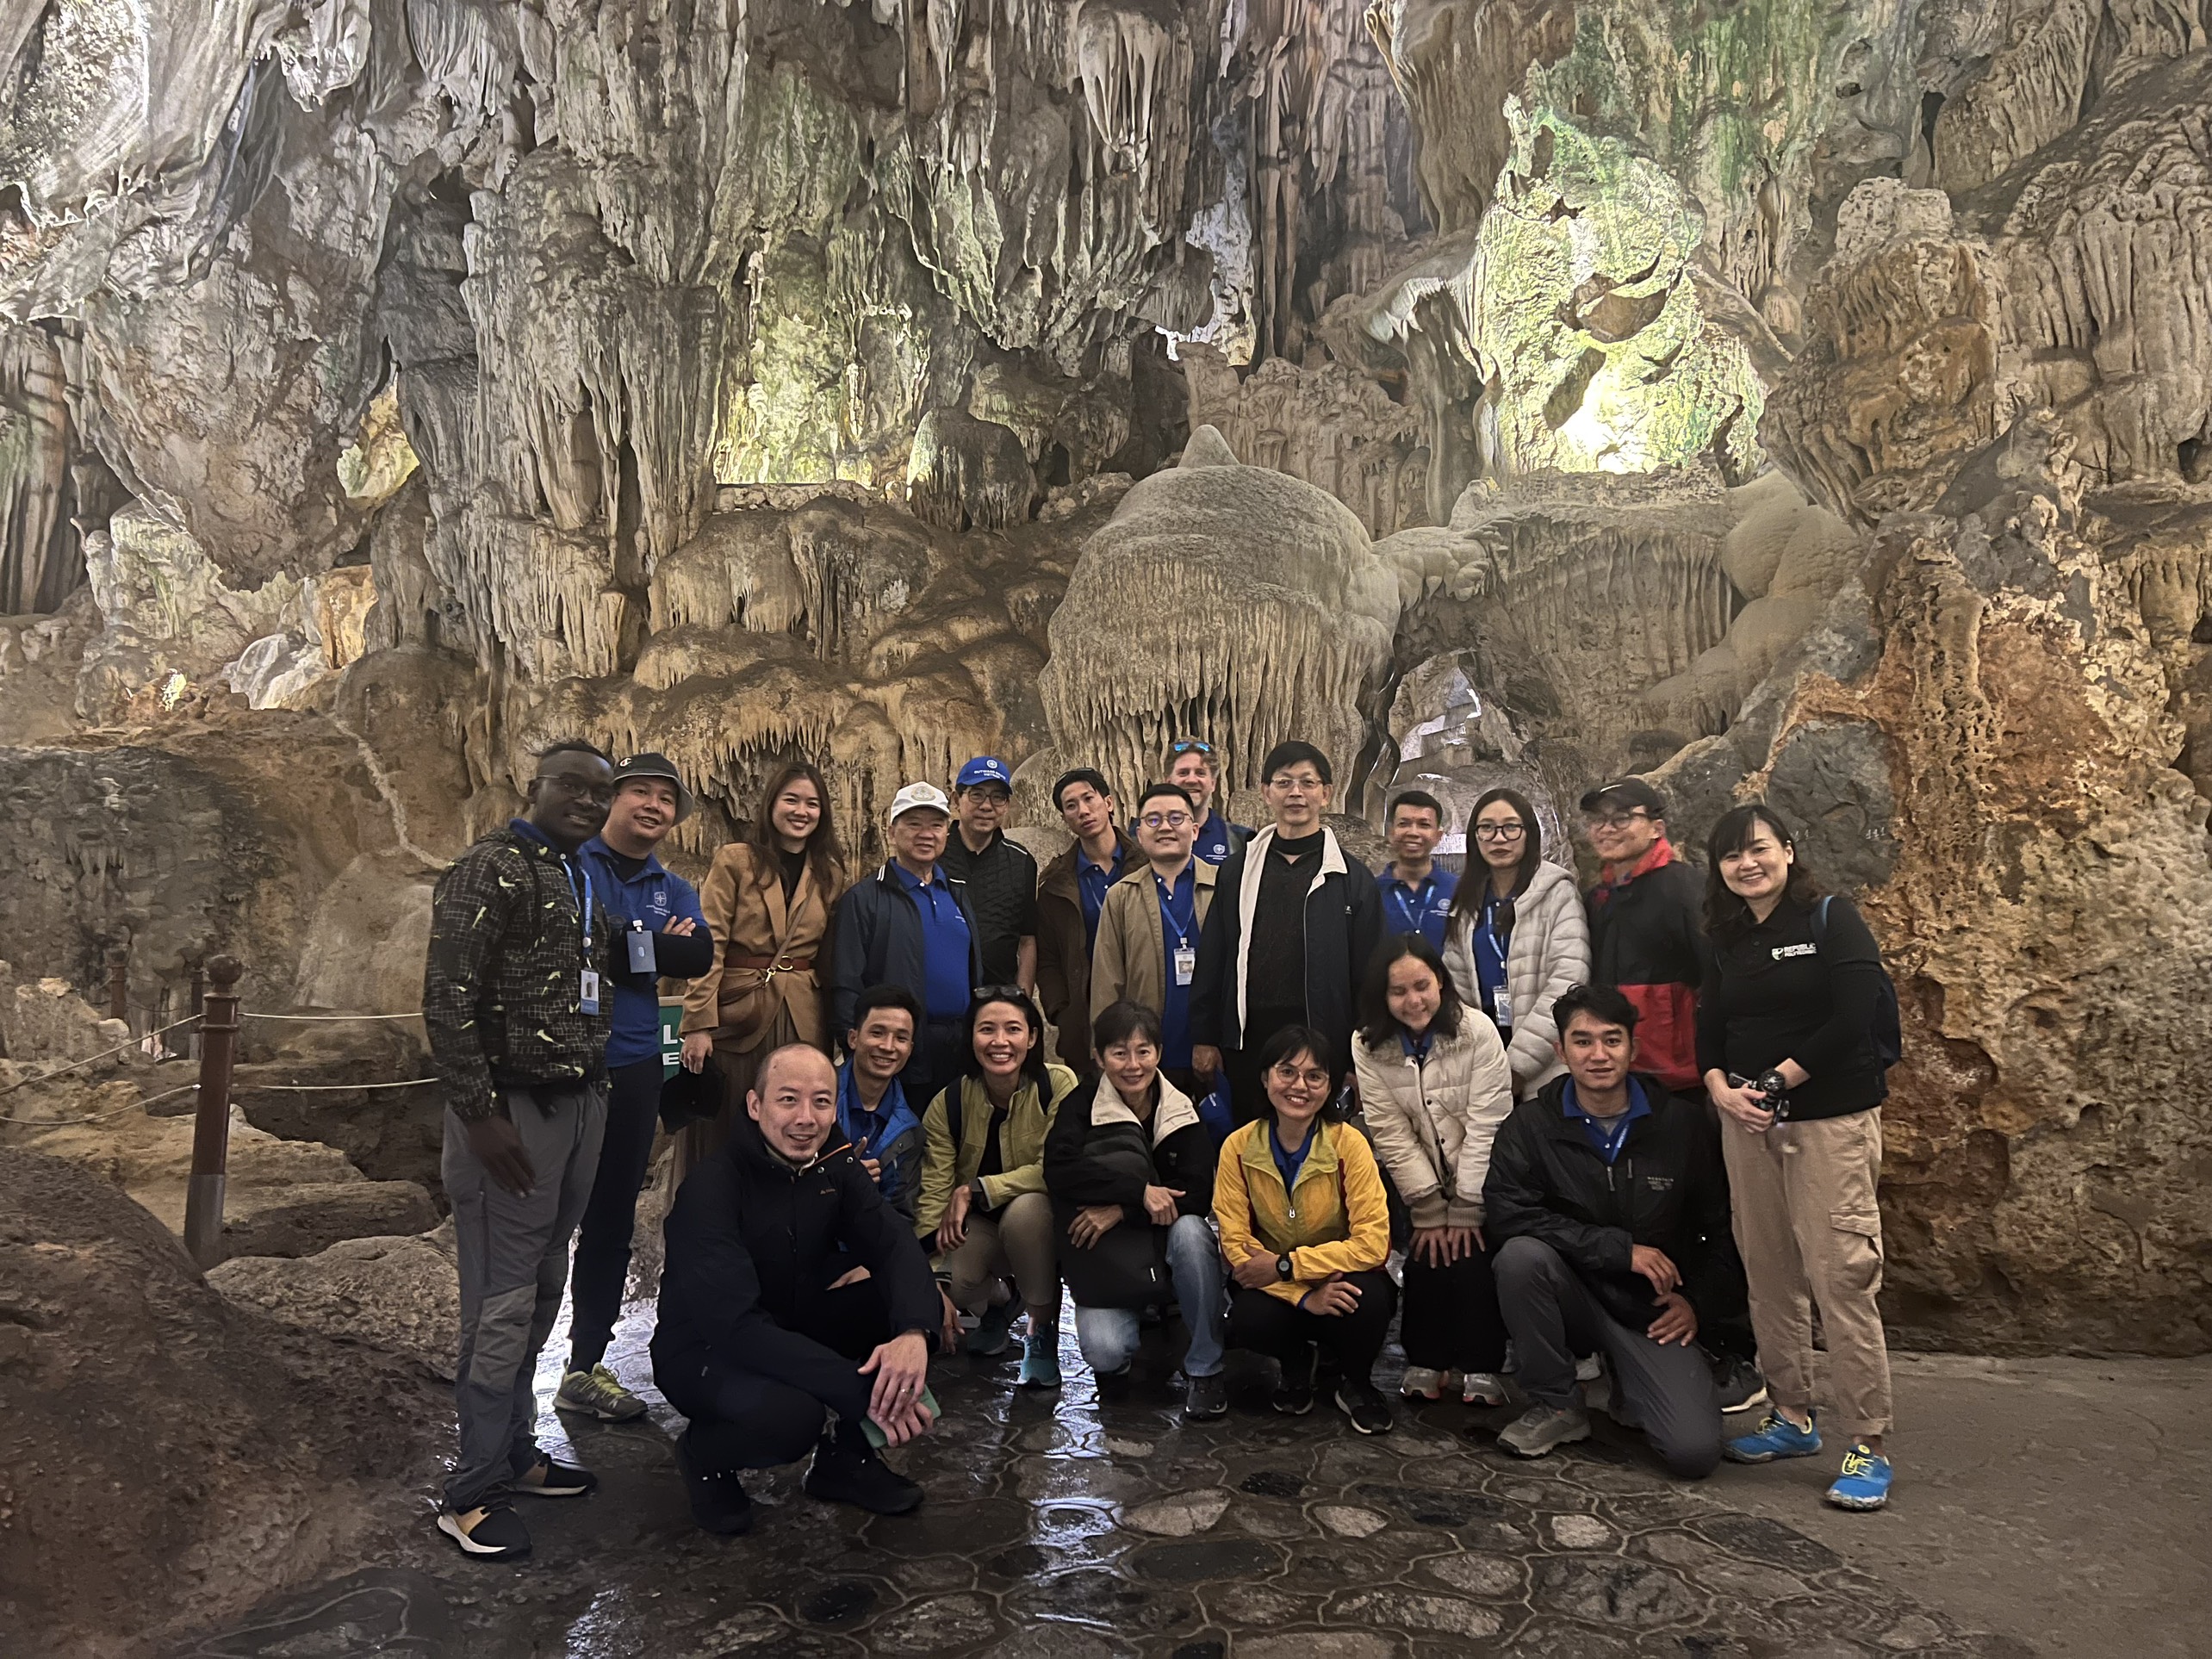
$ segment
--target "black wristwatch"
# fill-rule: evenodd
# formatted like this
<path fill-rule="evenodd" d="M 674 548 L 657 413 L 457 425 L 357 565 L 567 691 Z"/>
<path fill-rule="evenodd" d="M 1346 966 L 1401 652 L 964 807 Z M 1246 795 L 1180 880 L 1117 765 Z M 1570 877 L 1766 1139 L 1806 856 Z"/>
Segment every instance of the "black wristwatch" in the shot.
<path fill-rule="evenodd" d="M 1291 1280 L 1294 1271 L 1290 1257 L 1287 1253 L 1277 1257 L 1276 1264 L 1276 1270 L 1279 1279 L 1284 1281 Z"/>

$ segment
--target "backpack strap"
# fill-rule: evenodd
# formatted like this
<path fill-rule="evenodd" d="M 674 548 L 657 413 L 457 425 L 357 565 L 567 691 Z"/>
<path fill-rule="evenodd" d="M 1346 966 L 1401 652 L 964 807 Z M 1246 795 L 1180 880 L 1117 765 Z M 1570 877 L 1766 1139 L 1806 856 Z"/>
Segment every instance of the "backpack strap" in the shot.
<path fill-rule="evenodd" d="M 1830 907 L 1833 903 L 1834 894 L 1824 895 L 1814 910 L 1812 930 L 1816 945 L 1823 941 L 1827 927 Z"/>

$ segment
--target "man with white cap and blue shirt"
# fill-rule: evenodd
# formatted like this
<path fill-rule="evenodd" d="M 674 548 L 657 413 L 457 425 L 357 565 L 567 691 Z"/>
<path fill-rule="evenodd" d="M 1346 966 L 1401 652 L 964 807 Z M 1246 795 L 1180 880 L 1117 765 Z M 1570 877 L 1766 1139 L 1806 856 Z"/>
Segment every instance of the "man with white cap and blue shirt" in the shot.
<path fill-rule="evenodd" d="M 977 927 L 961 885 L 940 867 L 950 822 L 950 804 L 941 789 L 917 781 L 898 790 L 885 815 L 892 855 L 879 869 L 855 883 L 837 904 L 831 993 L 832 1030 L 852 1030 L 860 993 L 874 985 L 901 984 L 922 1003 L 926 1016 L 901 1086 L 918 1110 L 964 1068 L 966 1016 L 971 989 L 983 979 Z"/>
<path fill-rule="evenodd" d="M 1038 867 L 1028 850 L 1003 834 L 1011 804 L 1011 772 L 997 756 L 972 758 L 958 773 L 952 800 L 954 826 L 938 862 L 947 879 L 962 886 L 967 910 L 977 927 L 982 984 L 1016 984 L 1034 991 L 1036 981 Z"/>

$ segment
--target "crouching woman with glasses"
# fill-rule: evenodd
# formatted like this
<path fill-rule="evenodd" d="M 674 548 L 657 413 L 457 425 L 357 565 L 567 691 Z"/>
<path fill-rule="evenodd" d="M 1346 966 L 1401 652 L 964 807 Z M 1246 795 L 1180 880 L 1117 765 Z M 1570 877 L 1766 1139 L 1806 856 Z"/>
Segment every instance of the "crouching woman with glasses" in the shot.
<path fill-rule="evenodd" d="M 1395 1308 L 1395 1289 L 1383 1268 L 1390 1245 L 1387 1202 L 1377 1165 L 1364 1136 L 1339 1119 L 1333 1104 L 1341 1078 L 1327 1038 L 1303 1025 L 1277 1029 L 1257 1056 L 1264 1091 L 1262 1116 L 1234 1131 L 1221 1148 L 1213 1196 L 1222 1253 L 1234 1283 L 1227 1344 L 1271 1356 L 1282 1365 L 1283 1380 L 1272 1401 L 1277 1412 L 1303 1415 L 1313 1404 L 1319 1350 L 1327 1353 L 1340 1374 L 1333 1398 L 1358 1432 L 1374 1435 L 1394 1426 L 1390 1408 L 1370 1381 Z"/>

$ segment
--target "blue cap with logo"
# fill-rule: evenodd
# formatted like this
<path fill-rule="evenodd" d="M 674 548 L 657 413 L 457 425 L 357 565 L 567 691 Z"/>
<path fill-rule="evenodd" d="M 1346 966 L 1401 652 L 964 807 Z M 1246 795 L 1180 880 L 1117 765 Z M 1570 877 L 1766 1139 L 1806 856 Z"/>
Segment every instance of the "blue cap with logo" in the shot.
<path fill-rule="evenodd" d="M 965 790 L 980 784 L 994 782 L 1011 789 L 1011 774 L 1003 761 L 994 756 L 983 756 L 970 760 L 961 767 L 956 778 L 956 790 Z"/>

